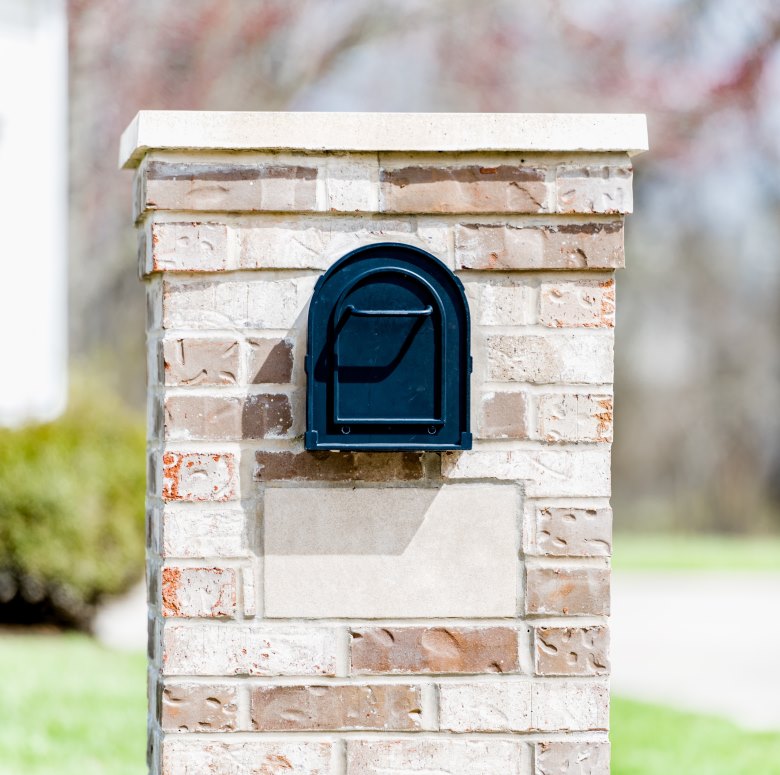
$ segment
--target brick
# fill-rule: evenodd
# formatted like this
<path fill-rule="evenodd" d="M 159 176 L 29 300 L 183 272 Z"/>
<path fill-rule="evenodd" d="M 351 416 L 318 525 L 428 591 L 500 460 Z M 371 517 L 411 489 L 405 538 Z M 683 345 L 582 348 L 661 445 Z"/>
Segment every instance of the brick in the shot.
<path fill-rule="evenodd" d="M 519 670 L 517 630 L 505 627 L 467 628 L 447 627 L 377 627 L 354 629 L 351 634 L 351 660 L 352 672 L 357 674 L 408 673 L 442 673 L 453 674 L 513 672 Z"/>
<path fill-rule="evenodd" d="M 196 732 L 223 732 L 236 730 L 238 725 L 238 713 L 237 700 L 238 690 L 236 686 L 195 684 L 191 683 L 167 683 L 162 691 L 160 723 L 163 731 Z"/>
<path fill-rule="evenodd" d="M 442 453 L 442 476 L 446 479 L 488 478 L 503 480 L 524 480 L 527 497 L 608 497 L 610 493 L 610 449 L 605 445 L 601 447 L 574 450 L 562 449 L 518 449 L 499 451 L 482 449 L 460 452 Z"/>
<path fill-rule="evenodd" d="M 325 159 L 326 195 L 326 209 L 335 212 L 376 212 L 378 208 L 378 160 L 376 154 L 355 155 L 351 154 L 328 154 Z"/>
<path fill-rule="evenodd" d="M 581 224 L 568 224 L 537 226 L 518 226 L 506 224 L 462 224 L 455 227 L 455 266 L 460 269 L 491 270 L 600 270 L 624 267 L 623 221 Z"/>
<path fill-rule="evenodd" d="M 224 742 L 200 739 L 194 740 L 180 736 L 172 735 L 164 738 L 162 744 L 162 775 L 193 775 L 198 772 L 210 775 L 300 775 L 328 775 L 332 774 L 333 745 L 329 742 L 300 741 L 296 740 L 274 741 L 261 740 Z"/>
<path fill-rule="evenodd" d="M 178 624 L 169 620 L 163 630 L 163 672 L 167 675 L 239 675 L 262 676 L 292 675 L 305 676 L 335 675 L 336 666 L 337 634 L 335 630 L 308 625 L 248 625 L 204 622 L 194 626 Z"/>
<path fill-rule="evenodd" d="M 250 384 L 277 383 L 288 383 L 292 382 L 293 358 L 293 343 L 290 339 L 270 338 L 253 338 L 246 340 L 249 349 L 248 372 L 248 380 Z"/>
<path fill-rule="evenodd" d="M 532 683 L 532 710 L 533 728 L 542 732 L 565 731 L 588 731 L 607 730 L 609 726 L 609 688 L 606 680 L 590 681 L 577 681 L 543 680 Z"/>
<path fill-rule="evenodd" d="M 526 553 L 551 556 L 610 556 L 612 539 L 612 510 L 608 507 L 567 507 L 535 505 L 528 519 L 533 520 L 534 536 L 528 541 L 525 549 Z"/>
<path fill-rule="evenodd" d="M 191 617 L 234 617 L 236 610 L 236 577 L 234 569 L 216 568 L 199 568 L 170 566 L 162 569 L 162 616 Z"/>
<path fill-rule="evenodd" d="M 575 742 L 545 742 L 537 744 L 535 759 L 536 764 L 535 775 L 610 775 L 610 745 L 608 741 L 577 741 Z"/>
<path fill-rule="evenodd" d="M 323 617 L 374 618 L 515 616 L 517 603 L 517 557 L 521 503 L 519 488 L 513 484 L 468 483 L 438 487 L 267 487 L 264 494 L 264 576 L 265 616 L 272 617 L 317 618 Z"/>
<path fill-rule="evenodd" d="M 228 250 L 228 229 L 227 224 L 191 222 L 182 223 L 156 222 L 151 225 L 152 243 L 150 271 L 157 272 L 164 271 L 209 272 L 236 268 Z"/>
<path fill-rule="evenodd" d="M 534 324 L 536 316 L 534 297 L 534 289 L 518 280 L 513 279 L 503 282 L 468 281 L 466 276 L 465 287 L 473 317 L 479 325 L 490 326 L 502 325 L 509 326 Z"/>
<path fill-rule="evenodd" d="M 401 242 L 419 245 L 447 263 L 449 228 L 446 224 L 422 224 L 410 219 L 398 220 L 342 217 L 325 219 L 309 217 L 304 220 L 269 221 L 265 218 L 261 226 L 250 223 L 241 225 L 237 230 L 240 267 L 250 269 L 313 269 L 321 271 L 327 269 L 347 252 L 374 242 Z"/>
<path fill-rule="evenodd" d="M 539 396 L 537 409 L 538 436 L 548 442 L 611 442 L 613 437 L 613 397 L 607 394 L 567 393 L 556 393 Z"/>
<path fill-rule="evenodd" d="M 534 654 L 536 675 L 603 675 L 609 673 L 608 651 L 609 647 L 609 629 L 603 626 L 585 627 L 535 627 L 535 643 Z"/>
<path fill-rule="evenodd" d="M 245 617 L 250 618 L 257 616 L 257 594 L 255 582 L 255 570 L 252 566 L 241 568 L 242 595 L 243 605 L 243 613 Z"/>
<path fill-rule="evenodd" d="M 615 323 L 615 279 L 542 283 L 540 291 L 539 324 L 551 327 L 587 327 L 591 328 L 602 327 L 613 328 Z"/>
<path fill-rule="evenodd" d="M 158 278 L 149 278 L 146 282 L 146 326 L 148 334 L 155 331 L 161 327 L 162 315 L 162 281 Z"/>
<path fill-rule="evenodd" d="M 425 213 L 538 213 L 550 211 L 548 187 L 545 168 L 509 164 L 487 165 L 472 164 L 433 167 L 420 165 L 380 169 L 380 209 L 384 212 Z"/>
<path fill-rule="evenodd" d="M 255 478 L 260 481 L 283 480 L 346 481 L 383 481 L 416 480 L 424 477 L 421 453 L 331 452 L 324 451 L 310 452 L 291 452 L 257 451 Z"/>
<path fill-rule="evenodd" d="M 190 395 L 179 395 L 167 395 L 165 402 L 164 438 L 169 441 L 178 441 L 195 439 L 214 440 L 237 440 L 243 437 L 242 428 L 242 418 L 243 400 L 233 397 Z"/>
<path fill-rule="evenodd" d="M 457 732 L 511 732 L 528 731 L 532 726 L 531 682 L 527 681 L 505 681 L 481 682 L 465 684 L 443 684 L 439 686 L 440 729 Z"/>
<path fill-rule="evenodd" d="M 248 281 L 230 281 L 214 282 L 198 280 L 163 281 L 163 328 L 168 329 L 180 327 L 198 329 L 227 328 L 265 328 L 288 329 L 293 327 L 301 320 L 312 293 L 316 280 L 316 276 L 273 278 Z"/>
<path fill-rule="evenodd" d="M 262 686 L 253 688 L 251 697 L 252 728 L 261 731 L 375 730 L 396 731 L 413 731 L 421 728 L 421 703 L 419 687 L 397 684 L 387 685 Z"/>
<path fill-rule="evenodd" d="M 526 597 L 525 608 L 527 614 L 566 615 L 608 615 L 610 607 L 610 570 L 599 568 L 588 568 L 565 569 L 534 567 L 527 567 Z"/>
<path fill-rule="evenodd" d="M 460 775 L 523 775 L 530 765 L 530 750 L 525 742 L 490 739 L 472 740 L 411 738 L 395 740 L 347 740 L 347 770 L 350 775 Z"/>
<path fill-rule="evenodd" d="M 607 165 L 603 164 L 579 165 L 564 164 L 557 167 L 556 172 L 557 196 L 557 211 L 563 213 L 631 213 L 633 209 L 632 182 L 632 170 L 630 165 Z"/>
<path fill-rule="evenodd" d="M 239 367 L 239 345 L 235 339 L 186 339 L 179 338 L 162 340 L 165 380 L 165 384 L 170 386 L 227 385 L 236 384 Z"/>
<path fill-rule="evenodd" d="M 498 439 L 504 438 L 519 439 L 528 438 L 527 419 L 527 398 L 525 392 L 515 391 L 486 391 L 480 396 L 477 438 Z"/>
<path fill-rule="evenodd" d="M 317 169 L 311 166 L 270 159 L 261 163 L 198 162 L 188 161 L 183 163 L 154 160 L 147 163 L 145 170 L 145 199 L 142 204 L 142 209 L 163 210 L 239 211 L 311 211 L 317 209 Z"/>
<path fill-rule="evenodd" d="M 217 557 L 224 558 L 249 556 L 251 544 L 250 537 L 251 529 L 247 514 L 243 509 L 226 507 L 205 509 L 183 508 L 168 504 L 164 508 L 162 514 L 162 532 L 160 552 L 163 557 L 195 558 Z"/>
<path fill-rule="evenodd" d="M 237 493 L 238 477 L 234 454 L 228 453 L 191 453 L 165 452 L 163 456 L 163 483 L 162 498 L 167 501 L 226 501 L 234 499 Z"/>
<path fill-rule="evenodd" d="M 195 439 L 216 440 L 232 440 L 288 437 L 293 423 L 292 410 L 288 396 L 281 394 L 261 394 L 248 396 L 242 399 L 233 397 L 180 395 L 166 397 L 165 405 L 165 439 L 178 441 Z"/>
<path fill-rule="evenodd" d="M 540 384 L 569 383 L 587 383 L 594 384 L 611 383 L 613 379 L 613 339 L 611 333 L 557 331 L 545 336 L 536 334 L 508 335 L 487 335 L 487 379 L 491 381 L 512 382 L 528 382 Z"/>

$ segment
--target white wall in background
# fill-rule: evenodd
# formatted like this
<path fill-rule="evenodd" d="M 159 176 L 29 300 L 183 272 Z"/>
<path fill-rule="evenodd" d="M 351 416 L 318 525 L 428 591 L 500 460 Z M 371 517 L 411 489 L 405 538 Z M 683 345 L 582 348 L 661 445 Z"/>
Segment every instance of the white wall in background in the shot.
<path fill-rule="evenodd" d="M 65 407 L 67 384 L 67 274 L 67 184 L 67 26 L 64 0 L 0 0 L 0 266 L 2 270 L 0 285 L 0 424 L 9 425 L 54 417 Z"/>

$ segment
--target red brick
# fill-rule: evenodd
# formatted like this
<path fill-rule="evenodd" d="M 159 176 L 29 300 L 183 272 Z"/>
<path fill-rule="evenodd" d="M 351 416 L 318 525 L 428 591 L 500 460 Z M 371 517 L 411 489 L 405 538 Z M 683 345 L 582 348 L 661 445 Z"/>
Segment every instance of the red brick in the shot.
<path fill-rule="evenodd" d="M 251 707 L 253 728 L 262 731 L 300 731 L 364 729 L 396 731 L 409 731 L 420 729 L 421 704 L 419 688 L 397 684 L 383 685 L 261 686 L 252 690 Z"/>
<path fill-rule="evenodd" d="M 287 452 L 257 451 L 256 456 L 257 464 L 255 478 L 262 481 L 277 480 L 303 480 L 336 481 L 355 480 L 364 481 L 416 480 L 424 477 L 421 453 L 331 452 Z"/>
<path fill-rule="evenodd" d="M 518 670 L 517 632 L 511 628 L 495 627 L 477 629 L 433 627 L 359 628 L 352 631 L 351 646 L 352 673 L 457 673 L 512 672 Z"/>
<path fill-rule="evenodd" d="M 568 569 L 529 567 L 527 571 L 526 596 L 525 610 L 527 614 L 568 615 L 608 615 L 610 603 L 610 570 L 599 568 L 582 568 Z"/>

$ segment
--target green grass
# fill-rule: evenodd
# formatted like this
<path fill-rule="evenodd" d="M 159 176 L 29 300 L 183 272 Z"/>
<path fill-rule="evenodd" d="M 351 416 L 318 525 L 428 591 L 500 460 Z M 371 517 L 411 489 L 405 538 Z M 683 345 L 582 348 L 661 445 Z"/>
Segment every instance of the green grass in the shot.
<path fill-rule="evenodd" d="M 84 636 L 0 635 L 0 775 L 145 775 L 145 657 L 140 654 L 123 654 L 107 650 Z M 613 775 L 780 775 L 780 733 L 750 734 L 725 721 L 622 699 L 613 699 L 612 716 Z"/>
<path fill-rule="evenodd" d="M 668 571 L 680 570 L 711 571 L 743 571 L 780 572 L 780 537 L 773 536 L 759 537 L 743 537 L 716 535 L 695 535 L 685 536 L 649 534 L 615 534 L 613 548 L 613 568 L 617 570 Z"/>
<path fill-rule="evenodd" d="M 747 732 L 726 721 L 706 716 L 681 712 L 629 700 L 612 698 L 612 734 L 613 775 L 780 775 L 780 732 L 764 733 Z"/>
<path fill-rule="evenodd" d="M 0 642 L 0 774 L 5 775 L 141 775 L 145 774 L 146 680 L 145 655 L 119 653 L 102 648 L 89 638 L 78 635 L 9 635 L 1 633 Z"/>

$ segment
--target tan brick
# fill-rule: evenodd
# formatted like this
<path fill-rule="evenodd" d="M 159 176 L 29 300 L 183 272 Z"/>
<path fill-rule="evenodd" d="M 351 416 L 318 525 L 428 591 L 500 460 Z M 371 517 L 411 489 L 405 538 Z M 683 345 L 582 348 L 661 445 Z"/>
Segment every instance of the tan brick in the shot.
<path fill-rule="evenodd" d="M 532 685 L 532 703 L 533 729 L 545 732 L 560 731 L 599 731 L 609 729 L 609 686 L 605 679 L 592 679 L 588 681 L 565 681 L 553 679 L 535 681 Z"/>
<path fill-rule="evenodd" d="M 162 691 L 160 723 L 163 731 L 194 732 L 218 732 L 235 731 L 238 725 L 237 686 L 208 685 L 189 683 L 167 683 Z"/>
<path fill-rule="evenodd" d="M 535 674 L 548 676 L 557 675 L 601 675 L 609 673 L 609 629 L 603 626 L 590 627 L 535 627 Z"/>
<path fill-rule="evenodd" d="M 415 480 L 423 478 L 422 455 L 417 453 L 327 452 L 289 452 L 257 451 L 256 456 L 256 465 L 255 478 L 262 481 L 295 479 L 300 480 L 335 481 L 353 480 L 360 481 L 382 481 Z"/>
<path fill-rule="evenodd" d="M 601 223 L 548 225 L 536 227 L 501 224 L 462 224 L 455 227 L 455 266 L 460 269 L 495 270 L 598 270 L 618 268 L 624 266 L 623 225 L 621 221 Z"/>
<path fill-rule="evenodd" d="M 236 610 L 236 570 L 223 568 L 198 568 L 173 566 L 162 568 L 162 578 L 161 599 L 163 617 L 234 617 Z"/>
<path fill-rule="evenodd" d="M 165 384 L 170 386 L 223 385 L 236 384 L 239 365 L 239 346 L 237 341 L 232 339 L 177 339 L 164 339 L 162 343 L 165 379 Z"/>
<path fill-rule="evenodd" d="M 242 281 L 167 280 L 163 282 L 163 328 L 170 329 L 178 327 L 200 329 L 227 328 L 231 329 L 258 328 L 289 329 L 300 323 L 316 282 L 316 276 L 289 276 Z"/>
<path fill-rule="evenodd" d="M 204 509 L 198 506 L 166 504 L 162 511 L 162 532 L 159 551 L 163 557 L 196 558 L 216 557 L 223 558 L 249 556 L 251 549 L 251 519 L 244 509 L 235 507 L 214 507 Z"/>
<path fill-rule="evenodd" d="M 549 195 L 545 169 L 517 164 L 482 165 L 472 164 L 433 167 L 419 165 L 396 168 L 381 168 L 380 173 L 380 209 L 384 212 L 427 213 L 537 213 L 550 211 Z"/>
<path fill-rule="evenodd" d="M 633 209 L 632 182 L 632 169 L 630 165 L 576 165 L 563 164 L 556 169 L 557 197 L 557 211 L 564 213 L 630 213 Z"/>
<path fill-rule="evenodd" d="M 152 244 L 150 271 L 168 271 L 204 272 L 219 271 L 237 267 L 231 265 L 231 257 L 228 252 L 228 229 L 227 224 L 190 222 L 182 223 L 159 222 L 151 224 Z"/>
<path fill-rule="evenodd" d="M 338 637 L 334 629 L 309 625 L 282 624 L 278 625 L 200 622 L 183 624 L 167 619 L 163 633 L 162 667 L 164 675 L 182 675 L 203 676 L 224 675 L 277 676 L 281 675 L 302 676 L 326 676 L 335 674 Z"/>
<path fill-rule="evenodd" d="M 534 530 L 528 533 L 529 540 L 525 548 L 526 553 L 553 556 L 607 556 L 611 555 L 612 531 L 612 510 L 608 507 L 582 507 L 576 506 L 566 507 L 537 505 L 532 507 L 533 513 L 528 515 L 528 519 L 533 521 Z"/>
<path fill-rule="evenodd" d="M 542 283 L 540 293 L 539 324 L 550 327 L 604 327 L 613 328 L 615 321 L 615 279 L 578 281 L 550 283 Z"/>
<path fill-rule="evenodd" d="M 487 335 L 487 379 L 494 381 L 518 381 L 542 384 L 569 383 L 611 383 L 613 379 L 613 339 L 610 333 L 555 331 L 546 336 L 535 334 L 511 335 Z"/>
<path fill-rule="evenodd" d="M 611 442 L 613 437 L 613 397 L 607 394 L 568 393 L 556 393 L 539 396 L 537 407 L 538 436 L 548 442 Z"/>
<path fill-rule="evenodd" d="M 249 395 L 243 399 L 230 397 L 179 395 L 168 397 L 165 402 L 165 440 L 188 440 L 192 439 L 229 440 L 271 438 L 283 438 L 288 436 L 293 422 L 291 405 L 288 396 L 281 394 Z"/>
<path fill-rule="evenodd" d="M 288 383 L 292 381 L 293 359 L 293 342 L 288 339 L 272 338 L 254 338 L 247 340 L 249 351 L 248 380 L 250 384 L 277 383 Z"/>
<path fill-rule="evenodd" d="M 532 683 L 526 680 L 516 681 L 503 680 L 499 682 L 475 681 L 471 683 L 447 683 L 439 686 L 439 703 L 440 729 L 462 733 L 475 732 L 524 732 L 532 729 Z"/>
<path fill-rule="evenodd" d="M 164 438 L 169 441 L 177 441 L 195 439 L 218 440 L 237 440 L 243 437 L 242 430 L 242 416 L 243 402 L 240 398 L 229 397 L 193 395 L 168 395 L 165 400 Z"/>
<path fill-rule="evenodd" d="M 464 284 L 473 318 L 481 326 L 503 326 L 530 325 L 536 322 L 535 290 L 522 280 L 526 275 L 514 275 L 509 280 L 485 282 L 481 275 L 478 281 L 471 280 L 466 274 Z"/>
<path fill-rule="evenodd" d="M 508 627 L 466 628 L 438 627 L 389 627 L 385 628 L 360 628 L 352 631 L 351 646 L 351 658 L 352 672 L 358 674 L 391 673 L 496 673 L 513 672 L 519 670 L 517 631 Z"/>
<path fill-rule="evenodd" d="M 526 597 L 525 608 L 527 614 L 566 615 L 608 615 L 610 607 L 610 570 L 598 568 L 585 568 L 565 569 L 534 567 L 527 567 Z"/>
<path fill-rule="evenodd" d="M 528 438 L 527 419 L 526 411 L 527 401 L 525 392 L 489 391 L 483 393 L 480 399 L 477 438 L 489 438 L 498 439 L 502 438 L 523 439 Z"/>
<path fill-rule="evenodd" d="M 249 211 L 309 211 L 317 209 L 316 193 L 318 172 L 316 168 L 302 163 L 289 163 L 270 159 L 262 163 L 188 162 L 149 161 L 145 168 L 145 197 L 141 209 L 164 210 Z"/>
<path fill-rule="evenodd" d="M 204 773 L 211 775 L 328 775 L 334 771 L 332 767 L 334 758 L 333 745 L 329 742 L 302 741 L 293 739 L 282 741 L 254 740 L 248 741 L 218 741 L 199 739 L 194 740 L 185 735 L 168 735 L 162 741 L 162 775 L 193 775 Z"/>
<path fill-rule="evenodd" d="M 577 741 L 575 742 L 544 742 L 536 745 L 536 764 L 535 775 L 610 775 L 610 745 L 608 741 Z"/>
<path fill-rule="evenodd" d="M 608 497 L 610 493 L 610 450 L 606 445 L 574 450 L 561 448 L 496 450 L 482 448 L 461 452 L 442 453 L 442 476 L 447 479 L 488 478 L 525 481 L 525 490 L 527 497 Z"/>
<path fill-rule="evenodd" d="M 237 494 L 238 477 L 234 454 L 228 453 L 190 453 L 166 452 L 163 456 L 163 481 L 162 498 L 167 501 L 226 501 L 234 499 Z"/>
<path fill-rule="evenodd" d="M 343 216 L 325 219 L 311 216 L 296 220 L 270 220 L 264 216 L 261 224 L 247 222 L 237 227 L 240 267 L 250 269 L 309 269 L 324 270 L 349 251 L 375 242 L 402 242 L 420 246 L 448 263 L 449 226 L 443 223 L 420 223 L 415 219 L 393 219 Z"/>
<path fill-rule="evenodd" d="M 387 685 L 311 686 L 265 686 L 253 688 L 251 699 L 252 724 L 254 729 L 261 731 L 301 731 L 365 729 L 395 731 L 413 731 L 421 728 L 421 701 L 419 688 L 400 684 Z"/>
<path fill-rule="evenodd" d="M 451 737 L 444 739 L 423 738 L 413 736 L 396 740 L 348 740 L 347 745 L 347 770 L 350 775 L 433 775 L 524 775 L 530 765 L 530 753 L 528 743 L 496 739 L 462 740 Z"/>

